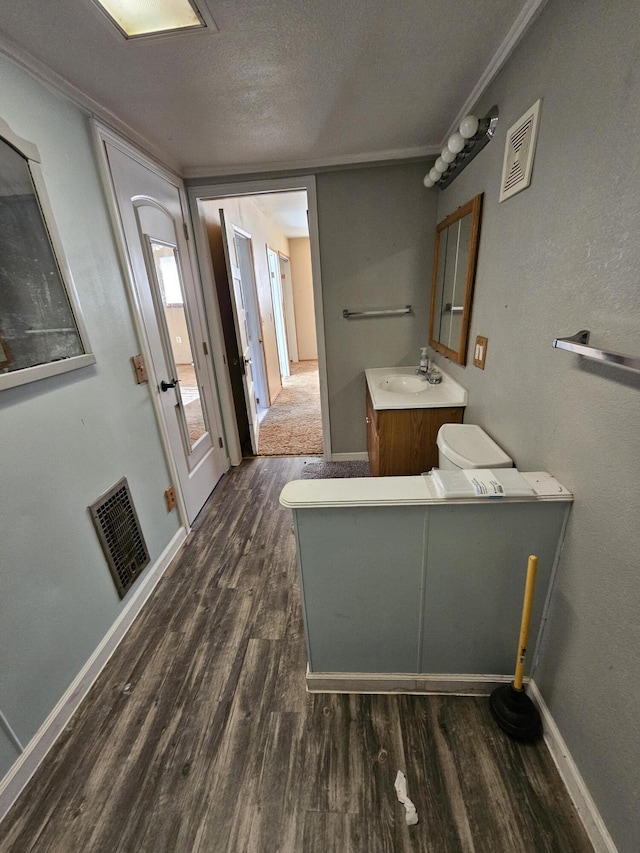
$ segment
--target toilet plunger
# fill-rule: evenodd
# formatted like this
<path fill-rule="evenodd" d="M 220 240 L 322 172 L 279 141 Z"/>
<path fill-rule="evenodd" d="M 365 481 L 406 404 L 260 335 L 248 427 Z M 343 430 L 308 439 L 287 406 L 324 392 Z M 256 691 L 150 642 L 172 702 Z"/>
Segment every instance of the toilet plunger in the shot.
<path fill-rule="evenodd" d="M 532 740 L 541 734 L 541 722 L 539 712 L 531 700 L 526 694 L 523 684 L 524 667 L 537 570 L 537 556 L 531 555 L 528 560 L 527 574 L 515 675 L 513 682 L 498 687 L 490 694 L 490 708 L 499 726 L 508 734 L 520 740 Z"/>

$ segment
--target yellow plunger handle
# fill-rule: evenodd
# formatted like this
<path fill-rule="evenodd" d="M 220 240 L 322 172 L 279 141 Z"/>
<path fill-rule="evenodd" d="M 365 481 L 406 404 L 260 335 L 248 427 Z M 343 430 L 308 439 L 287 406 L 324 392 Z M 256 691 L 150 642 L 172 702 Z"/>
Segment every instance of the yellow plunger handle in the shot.
<path fill-rule="evenodd" d="M 537 556 L 531 555 L 528 560 L 527 574 L 523 607 L 517 660 L 513 685 L 515 689 L 521 690 L 523 681 L 527 644 L 535 587 L 538 560 Z"/>

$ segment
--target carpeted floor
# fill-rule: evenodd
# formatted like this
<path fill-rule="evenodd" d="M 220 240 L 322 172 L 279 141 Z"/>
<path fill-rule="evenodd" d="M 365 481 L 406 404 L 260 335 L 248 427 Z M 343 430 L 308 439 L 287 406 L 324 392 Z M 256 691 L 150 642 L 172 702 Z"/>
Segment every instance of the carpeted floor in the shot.
<path fill-rule="evenodd" d="M 270 408 L 260 425 L 258 455 L 263 456 L 299 456 L 322 455 L 323 448 L 320 398 L 317 361 L 302 361 L 291 365 L 291 376 L 283 379 L 283 389 Z"/>

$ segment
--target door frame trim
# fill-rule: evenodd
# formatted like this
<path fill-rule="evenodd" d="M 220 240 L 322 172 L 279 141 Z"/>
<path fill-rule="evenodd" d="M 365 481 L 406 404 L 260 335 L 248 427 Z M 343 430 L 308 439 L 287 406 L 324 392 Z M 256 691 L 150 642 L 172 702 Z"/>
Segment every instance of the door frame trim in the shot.
<path fill-rule="evenodd" d="M 307 196 L 309 233 L 319 377 L 323 442 L 325 460 L 331 459 L 331 447 L 324 319 L 320 259 L 316 180 L 315 175 L 305 175 L 297 177 L 274 178 L 218 183 L 205 179 L 200 183 L 192 182 L 187 191 L 205 301 L 208 311 L 209 305 L 219 320 L 220 315 L 206 230 L 200 208 L 200 202 L 264 193 L 273 193 L 281 191 L 306 190 Z M 228 450 L 232 465 L 240 464 L 242 456 L 228 368 L 222 348 L 214 350 L 214 364 L 219 381 L 222 416 L 228 443 Z"/>

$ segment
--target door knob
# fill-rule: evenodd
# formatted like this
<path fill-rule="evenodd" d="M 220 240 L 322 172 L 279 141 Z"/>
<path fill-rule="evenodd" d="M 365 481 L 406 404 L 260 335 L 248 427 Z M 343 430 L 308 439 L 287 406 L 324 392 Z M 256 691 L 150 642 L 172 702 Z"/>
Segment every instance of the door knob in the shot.
<path fill-rule="evenodd" d="M 162 392 L 165 392 L 171 388 L 175 388 L 178 383 L 178 379 L 174 379 L 173 381 L 168 383 L 162 380 L 160 384 L 160 388 Z"/>

